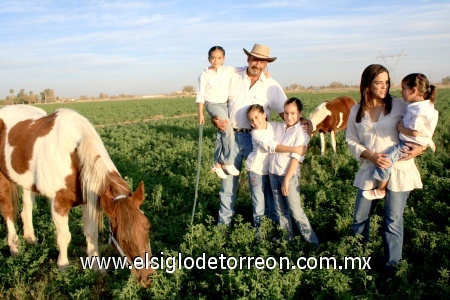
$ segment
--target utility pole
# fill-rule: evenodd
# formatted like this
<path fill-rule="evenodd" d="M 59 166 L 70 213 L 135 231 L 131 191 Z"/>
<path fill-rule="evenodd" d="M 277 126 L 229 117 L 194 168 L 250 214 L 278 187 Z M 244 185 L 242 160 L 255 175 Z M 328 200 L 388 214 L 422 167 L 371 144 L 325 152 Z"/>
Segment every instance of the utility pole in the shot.
<path fill-rule="evenodd" d="M 396 80 L 395 75 L 395 68 L 397 65 L 399 61 L 402 56 L 406 56 L 406 54 L 403 54 L 404 50 L 403 50 L 398 54 L 383 55 L 380 50 L 380 56 L 376 57 L 377 58 L 375 59 L 382 58 L 384 62 L 388 68 L 389 72 L 393 74 L 392 78 L 395 79 L 391 81 L 391 85 L 395 86 L 396 85 L 395 80 Z M 393 64 L 389 64 L 387 61 L 387 58 L 394 58 L 394 62 Z"/>

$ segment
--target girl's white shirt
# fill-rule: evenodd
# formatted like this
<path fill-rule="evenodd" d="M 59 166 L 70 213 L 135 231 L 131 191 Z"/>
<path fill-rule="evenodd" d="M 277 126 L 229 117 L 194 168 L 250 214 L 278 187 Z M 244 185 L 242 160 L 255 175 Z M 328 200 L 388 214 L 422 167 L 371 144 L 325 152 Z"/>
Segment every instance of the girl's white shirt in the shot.
<path fill-rule="evenodd" d="M 247 172 L 252 172 L 256 173 L 260 175 L 268 175 L 269 171 L 269 153 L 275 153 L 275 149 L 278 144 L 274 139 L 274 128 L 283 124 L 279 122 L 267 122 L 267 129 L 257 129 L 252 130 L 251 135 L 252 139 L 253 149 L 246 160 L 246 168 Z"/>
<path fill-rule="evenodd" d="M 238 70 L 242 70 L 242 68 L 237 68 L 230 66 L 220 66 L 216 71 L 208 68 L 207 66 L 205 69 L 200 75 L 198 79 L 198 85 L 197 92 L 196 103 L 203 103 L 207 102 L 218 103 L 225 103 L 228 101 L 229 85 L 233 74 Z"/>
<path fill-rule="evenodd" d="M 360 156 L 365 149 L 377 153 L 386 151 L 390 147 L 399 143 L 399 133 L 396 128 L 398 123 L 402 118 L 405 113 L 406 103 L 401 98 L 394 98 L 392 101 L 392 109 L 390 113 L 386 115 L 382 112 L 375 127 L 367 111 L 360 122 L 356 124 L 356 115 L 359 108 L 360 104 L 355 105 L 351 110 L 346 131 L 346 142 L 350 150 L 357 161 L 362 163 L 356 175 L 353 185 L 363 190 L 367 190 L 372 189 L 378 186 L 378 182 L 371 176 L 376 165 Z M 419 172 L 413 159 L 403 161 L 398 161 L 394 163 L 387 188 L 394 192 L 401 192 L 410 191 L 416 188 L 422 188 L 422 184 Z"/>
<path fill-rule="evenodd" d="M 437 123 L 438 119 L 438 111 L 434 109 L 434 105 L 432 104 L 430 100 L 426 100 L 417 102 L 408 103 L 405 115 L 402 120 L 403 126 L 406 128 L 420 132 L 418 136 L 411 136 L 400 133 L 399 138 L 404 141 L 411 142 L 424 146 L 429 145 L 432 150 L 435 151 L 435 145 L 432 139 Z"/>
<path fill-rule="evenodd" d="M 307 146 L 310 140 L 310 137 L 303 129 L 300 122 L 288 128 L 285 123 L 278 123 L 281 125 L 274 128 L 274 140 L 279 144 L 286 146 L 294 147 L 299 146 Z M 269 172 L 276 175 L 283 176 L 286 174 L 291 158 L 294 158 L 301 162 L 303 161 L 304 157 L 298 154 L 294 153 L 272 153 L 269 158 Z M 295 174 L 298 175 L 300 174 L 300 163 Z"/>

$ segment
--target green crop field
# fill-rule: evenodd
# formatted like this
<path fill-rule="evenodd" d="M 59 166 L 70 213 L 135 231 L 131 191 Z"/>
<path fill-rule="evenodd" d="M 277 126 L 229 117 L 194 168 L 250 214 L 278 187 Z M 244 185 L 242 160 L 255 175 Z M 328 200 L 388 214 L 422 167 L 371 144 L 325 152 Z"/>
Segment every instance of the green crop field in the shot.
<path fill-rule="evenodd" d="M 37 196 L 33 217 L 38 244 L 34 246 L 29 245 L 20 237 L 21 256 L 12 258 L 9 253 L 6 224 L 0 216 L 0 299 L 424 299 L 442 299 L 450 297 L 450 150 L 450 89 L 440 89 L 438 93 L 436 108 L 441 112 L 434 139 L 438 151 L 434 153 L 430 150 L 416 159 L 424 185 L 423 189 L 411 192 L 404 215 L 405 232 L 402 261 L 393 278 L 384 279 L 373 265 L 383 254 L 381 231 L 383 222 L 384 202 L 380 201 L 371 220 L 371 238 L 369 244 L 363 245 L 361 239 L 352 235 L 352 216 L 356 190 L 352 184 L 358 165 L 346 146 L 343 131 L 337 134 L 337 154 L 332 153 L 328 135 L 326 156 L 320 156 L 320 138 L 314 136 L 302 167 L 301 188 L 302 203 L 320 242 L 319 248 L 315 248 L 301 240 L 300 235 L 291 243 L 285 237 L 276 242 L 271 241 L 278 229 L 266 219 L 263 223 L 259 241 L 251 224 L 252 208 L 246 175 L 242 175 L 237 198 L 235 224 L 231 230 L 217 225 L 220 180 L 209 172 L 213 154 L 215 128 L 209 123 L 204 126 L 200 180 L 194 225 L 190 226 L 192 209 L 194 201 L 199 132 L 194 98 L 168 98 L 140 100 L 92 102 L 40 105 L 49 113 L 62 106 L 73 109 L 90 119 L 103 140 L 110 155 L 120 172 L 134 191 L 141 179 L 145 183 L 146 200 L 141 207 L 151 223 L 150 237 L 153 255 L 163 258 L 181 255 L 185 257 L 218 257 L 222 254 L 227 257 L 288 257 L 294 262 L 300 257 L 334 257 L 341 266 L 345 257 L 370 257 L 371 269 L 315 269 L 243 268 L 176 268 L 171 271 L 159 270 L 150 288 L 143 290 L 128 270 L 110 268 L 106 275 L 82 268 L 80 258 L 85 256 L 86 247 L 80 208 L 73 208 L 68 221 L 73 238 L 69 246 L 70 267 L 64 272 L 59 271 L 56 264 L 58 253 L 48 199 Z M 349 95 L 358 101 L 358 91 L 338 93 L 299 93 L 287 95 L 299 97 L 304 102 L 304 117 L 308 115 L 319 103 L 343 95 Z M 119 257 L 118 253 L 108 242 L 107 230 L 100 232 L 99 242 L 101 255 L 107 257 Z M 18 217 L 17 227 L 19 234 L 23 234 L 22 223 Z"/>

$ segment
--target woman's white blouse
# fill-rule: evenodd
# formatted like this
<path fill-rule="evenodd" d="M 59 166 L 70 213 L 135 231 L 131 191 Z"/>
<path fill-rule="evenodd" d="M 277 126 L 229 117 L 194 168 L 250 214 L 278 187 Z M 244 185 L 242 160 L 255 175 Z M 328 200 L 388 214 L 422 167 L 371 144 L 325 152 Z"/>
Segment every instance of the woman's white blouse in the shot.
<path fill-rule="evenodd" d="M 360 105 L 357 105 L 352 108 L 349 116 L 346 134 L 346 142 L 350 150 L 358 162 L 362 163 L 357 173 L 353 185 L 363 190 L 373 189 L 379 185 L 372 175 L 375 165 L 371 162 L 361 157 L 362 152 L 367 149 L 373 152 L 384 152 L 390 147 L 399 143 L 399 133 L 397 129 L 397 124 L 401 119 L 405 113 L 406 103 L 401 98 L 394 98 L 392 104 L 392 109 L 390 113 L 386 115 L 382 112 L 375 127 L 367 111 L 360 122 L 356 124 L 356 115 Z M 422 188 L 422 184 L 419 172 L 413 158 L 405 161 L 399 161 L 394 163 L 388 185 L 388 189 L 394 192 L 399 192 L 410 191 L 416 188 Z"/>

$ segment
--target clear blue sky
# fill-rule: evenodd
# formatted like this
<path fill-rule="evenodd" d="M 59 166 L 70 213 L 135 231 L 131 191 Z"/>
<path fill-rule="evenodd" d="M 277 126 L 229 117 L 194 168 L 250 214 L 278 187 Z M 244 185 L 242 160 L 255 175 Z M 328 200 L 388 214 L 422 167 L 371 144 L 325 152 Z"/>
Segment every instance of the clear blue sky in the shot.
<path fill-rule="evenodd" d="M 440 82 L 443 77 L 450 76 L 450 1 L 389 1 L 385 0 L 371 1 L 320 0 L 278 1 L 265 0 L 231 1 L 76 1 L 2 0 L 0 7 L 0 98 L 6 97 L 11 89 L 38 93 L 47 88 L 53 88 L 58 97 L 98 96 L 102 92 L 110 95 L 127 94 L 156 94 L 177 91 L 188 85 L 196 86 L 198 75 L 208 65 L 207 52 L 211 46 L 220 45 L 226 49 L 226 65 L 241 66 L 246 65 L 246 57 L 241 48 L 251 49 L 255 42 L 271 47 L 271 55 L 279 58 L 269 65 L 269 72 L 283 87 L 296 83 L 306 86 L 327 85 L 334 81 L 346 84 L 358 84 L 364 67 L 373 63 L 380 63 L 390 67 L 400 58 L 392 75 L 397 82 L 410 72 L 423 72 L 434 82 Z M 378 56 L 400 54 L 404 56 L 385 57 L 386 62 Z"/>

